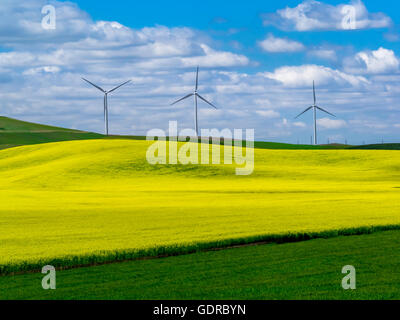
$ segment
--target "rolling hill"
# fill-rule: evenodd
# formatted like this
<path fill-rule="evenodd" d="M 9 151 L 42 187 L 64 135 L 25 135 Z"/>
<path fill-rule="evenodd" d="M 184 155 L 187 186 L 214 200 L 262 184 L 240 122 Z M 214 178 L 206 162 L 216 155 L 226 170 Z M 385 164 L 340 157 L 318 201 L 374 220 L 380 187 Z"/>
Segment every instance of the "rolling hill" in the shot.
<path fill-rule="evenodd" d="M 95 139 L 105 139 L 118 140 L 122 139 L 133 140 L 146 140 L 146 136 L 124 135 L 111 135 L 107 136 L 100 134 L 40 124 L 23 121 L 2 116 L 0 116 L 0 150 L 12 147 L 26 145 L 65 141 Z M 357 146 L 353 146 L 337 144 L 325 145 L 308 145 L 270 142 L 262 141 L 254 141 L 254 147 L 258 149 L 293 150 L 328 150 L 351 149 L 380 150 L 400 150 L 400 144 L 395 143 L 383 144 L 377 144 Z M 245 146 L 245 140 L 242 145 Z"/>
<path fill-rule="evenodd" d="M 6 117 L 0 117 L 0 149 L 3 149 L 18 146 L 25 145 L 38 144 L 52 142 L 76 140 L 95 139 L 101 138 L 102 135 L 87 132 L 44 125 L 22 121 Z"/>
<path fill-rule="evenodd" d="M 94 133 L 70 129 L 38 124 L 5 117 L 0 117 L 0 150 L 12 147 L 26 145 L 65 141 L 95 139 L 109 139 L 113 140 L 117 139 L 138 140 L 146 140 L 145 136 L 124 135 L 126 136 L 114 135 L 107 136 L 100 134 Z M 290 149 L 294 150 L 321 149 L 343 149 L 347 146 L 340 146 L 336 145 L 328 146 L 297 145 L 291 144 L 256 141 L 254 145 L 255 148 L 266 149 Z M 243 142 L 243 146 L 245 146 L 245 142 Z"/>

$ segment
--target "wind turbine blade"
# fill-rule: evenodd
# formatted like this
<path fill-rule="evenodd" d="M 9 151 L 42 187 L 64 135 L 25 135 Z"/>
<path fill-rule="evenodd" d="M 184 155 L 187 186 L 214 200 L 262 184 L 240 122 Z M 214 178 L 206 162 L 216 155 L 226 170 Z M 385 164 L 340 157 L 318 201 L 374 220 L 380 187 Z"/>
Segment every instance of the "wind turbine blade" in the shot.
<path fill-rule="evenodd" d="M 314 107 L 316 104 L 316 100 L 315 85 L 315 81 L 313 81 L 313 91 L 314 103 Z"/>
<path fill-rule="evenodd" d="M 316 106 L 316 108 L 334 117 L 337 117 L 335 115 L 327 111 L 320 107 Z"/>
<path fill-rule="evenodd" d="M 186 99 L 194 95 L 193 93 L 190 94 L 178 100 L 171 104 L 171 106 L 176 104 L 181 101 Z"/>
<path fill-rule="evenodd" d="M 83 80 L 90 84 L 96 88 L 104 93 L 106 92 L 105 90 L 98 86 L 88 80 L 84 78 L 81 79 Z"/>
<path fill-rule="evenodd" d="M 196 78 L 196 83 L 195 88 L 196 92 L 198 88 L 198 82 L 199 76 L 198 78 L 199 72 L 199 66 L 197 67 Z"/>
<path fill-rule="evenodd" d="M 218 109 L 218 108 L 204 98 L 198 94 L 196 94 L 197 96 L 198 97 L 205 102 L 211 106 L 216 109 Z"/>
<path fill-rule="evenodd" d="M 312 108 L 314 107 L 311 106 L 309 107 L 297 116 L 294 118 L 296 119 L 300 117 L 302 115 L 308 111 Z"/>
<path fill-rule="evenodd" d="M 129 80 L 125 82 L 120 85 L 109 91 L 107 92 L 110 93 L 114 91 L 128 83 L 132 81 L 130 80 Z"/>

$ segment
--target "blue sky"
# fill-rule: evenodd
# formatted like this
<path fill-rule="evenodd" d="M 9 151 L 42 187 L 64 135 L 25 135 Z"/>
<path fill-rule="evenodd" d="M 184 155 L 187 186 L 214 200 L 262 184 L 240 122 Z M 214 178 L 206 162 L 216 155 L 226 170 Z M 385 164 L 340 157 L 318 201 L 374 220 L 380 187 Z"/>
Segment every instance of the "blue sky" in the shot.
<path fill-rule="evenodd" d="M 144 134 L 154 128 L 167 128 L 169 120 L 177 120 L 181 129 L 193 126 L 193 111 L 190 101 L 174 107 L 169 106 L 170 102 L 193 90 L 194 68 L 200 64 L 200 91 L 221 108 L 217 112 L 202 104 L 200 111 L 200 128 L 255 128 L 256 139 L 296 143 L 309 143 L 312 132 L 311 112 L 296 120 L 293 118 L 312 103 L 311 81 L 316 80 L 318 104 L 336 114 L 336 119 L 320 112 L 318 122 L 320 142 L 374 143 L 384 141 L 400 142 L 400 58 L 400 4 L 395 1 L 257 1 L 232 1 L 228 6 L 226 1 L 105 1 L 79 0 L 70 2 L 35 0 L 25 3 L 19 0 L 4 0 L 0 5 L 0 77 L 2 105 L 1 114 L 26 120 L 102 132 L 102 96 L 82 82 L 80 77 L 84 76 L 108 89 L 128 79 L 132 80 L 133 84 L 123 88 L 110 98 L 110 127 L 112 134 Z M 41 9 L 48 3 L 56 8 L 56 30 L 44 30 L 41 24 Z M 343 25 L 343 8 L 350 6 L 354 9 L 354 26 Z"/>

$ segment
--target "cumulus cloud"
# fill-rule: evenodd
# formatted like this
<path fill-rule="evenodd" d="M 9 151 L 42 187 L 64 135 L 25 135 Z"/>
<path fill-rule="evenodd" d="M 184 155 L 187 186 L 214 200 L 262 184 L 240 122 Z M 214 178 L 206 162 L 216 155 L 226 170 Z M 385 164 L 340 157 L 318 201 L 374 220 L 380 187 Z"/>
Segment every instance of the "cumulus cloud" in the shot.
<path fill-rule="evenodd" d="M 21 2 L 7 1 L 1 3 L 0 8 L 10 15 L 3 22 L 4 28 L 0 35 L 2 46 L 13 48 L 14 52 L 6 52 L 0 54 L 0 65 L 18 64 L 22 67 L 29 65 L 38 68 L 46 65 L 69 66 L 80 63 L 81 69 L 88 69 L 88 64 L 92 66 L 96 63 L 106 64 L 111 61 L 124 63 L 144 69 L 153 69 L 153 66 L 187 68 L 200 64 L 205 67 L 219 67 L 242 66 L 249 64 L 249 59 L 244 56 L 225 51 L 216 50 L 212 48 L 206 36 L 189 28 L 169 28 L 161 26 L 150 28 L 132 29 L 117 22 L 109 21 L 94 21 L 74 4 L 69 2 L 54 2 L 57 14 L 56 30 L 46 30 L 41 27 L 41 0 L 33 0 L 26 4 Z"/>
<path fill-rule="evenodd" d="M 317 125 L 325 129 L 339 129 L 347 126 L 347 125 L 346 121 L 342 120 L 339 119 L 339 120 L 327 118 L 322 118 L 317 120 Z"/>
<path fill-rule="evenodd" d="M 369 13 L 363 2 L 359 0 L 354 0 L 347 4 L 338 4 L 336 6 L 313 0 L 306 0 L 294 8 L 288 7 L 279 10 L 275 13 L 264 15 L 264 25 L 272 25 L 282 30 L 293 31 L 333 30 L 342 30 L 348 28 L 346 23 L 349 10 L 349 6 L 351 6 L 351 12 L 354 12 L 355 24 L 350 27 L 353 29 L 368 29 L 383 28 L 391 26 L 392 22 L 389 17 L 382 13 Z"/>
<path fill-rule="evenodd" d="M 203 55 L 187 58 L 182 58 L 182 62 L 183 66 L 187 67 L 195 65 L 201 65 L 205 67 L 222 67 L 241 66 L 245 66 L 249 64 L 249 59 L 243 55 L 239 55 L 229 52 L 218 51 L 214 50 L 205 44 L 200 44 L 200 47 L 203 51 Z"/>
<path fill-rule="evenodd" d="M 369 82 L 366 78 L 360 76 L 356 76 L 326 67 L 317 65 L 304 65 L 300 66 L 287 66 L 276 69 L 273 73 L 266 72 L 263 76 L 280 82 L 286 86 L 297 87 L 310 86 L 314 80 L 319 84 L 326 84 L 333 83 L 341 85 L 349 85 L 356 86 Z"/>
<path fill-rule="evenodd" d="M 71 2 L 66 2 L 62 3 L 57 1 L 51 3 L 56 6 L 57 12 L 57 27 L 53 30 L 46 30 L 41 27 L 42 19 L 41 8 L 49 3 L 43 0 L 20 1 L 10 0 L 2 0 L 0 3 L 0 12 L 2 12 L 2 18 L 0 21 L 0 42 L 4 46 L 12 47 L 19 46 L 32 47 L 39 46 L 43 47 L 49 44 L 59 43 L 69 41 L 75 41 L 86 37 L 92 30 L 93 23 L 87 13 L 79 9 L 77 5 Z"/>
<path fill-rule="evenodd" d="M 302 43 L 288 39 L 284 38 L 280 38 L 274 37 L 274 35 L 273 34 L 269 34 L 265 40 L 261 41 L 258 43 L 261 48 L 266 52 L 276 53 L 287 52 L 295 52 L 302 51 L 306 48 L 305 47 Z"/>
<path fill-rule="evenodd" d="M 374 51 L 368 50 L 357 53 L 354 57 L 345 59 L 345 66 L 349 72 L 360 73 L 378 74 L 394 72 L 398 71 L 400 63 L 393 50 L 386 49 L 382 47 Z"/>

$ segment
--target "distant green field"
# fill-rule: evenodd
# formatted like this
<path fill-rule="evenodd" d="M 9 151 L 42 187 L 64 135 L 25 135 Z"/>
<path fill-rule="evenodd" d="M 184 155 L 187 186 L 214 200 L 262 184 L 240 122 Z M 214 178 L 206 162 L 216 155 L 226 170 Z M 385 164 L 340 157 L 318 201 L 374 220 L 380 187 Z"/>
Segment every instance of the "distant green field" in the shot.
<path fill-rule="evenodd" d="M 139 140 L 146 140 L 146 136 L 113 135 L 107 136 L 100 134 L 51 126 L 27 122 L 5 117 L 0 117 L 0 150 L 12 147 L 26 145 L 38 144 L 62 141 L 82 140 L 93 139 L 116 139 Z M 382 144 L 358 146 L 352 146 L 336 144 L 328 145 L 313 145 L 293 144 L 259 141 L 255 141 L 254 147 L 259 149 L 304 150 L 325 150 L 348 149 L 394 150 L 400 150 L 400 144 Z M 243 147 L 247 143 L 243 141 Z"/>
<path fill-rule="evenodd" d="M 350 148 L 352 149 L 357 149 L 376 150 L 400 150 L 400 143 L 391 143 L 387 144 L 374 144 L 370 145 L 354 146 Z"/>
<path fill-rule="evenodd" d="M 346 149 L 350 146 L 342 145 L 315 145 L 317 146 L 312 145 L 308 145 L 279 143 L 269 142 L 257 141 L 254 143 L 254 147 L 260 149 L 280 149 L 285 150 L 283 149 L 294 150 L 331 150 L 342 149 Z M 245 147 L 245 142 L 244 145 Z"/>
<path fill-rule="evenodd" d="M 69 129 L 33 123 L 18 120 L 5 117 L 0 117 L 0 149 L 4 149 L 17 146 L 37 144 L 64 141 L 96 139 L 109 139 L 146 140 L 145 136 L 126 136 L 115 135 L 105 136 L 100 134 Z M 261 142 L 255 142 L 255 148 L 266 149 L 289 149 L 296 150 L 313 149 L 317 150 L 324 149 L 345 149 L 347 146 L 337 145 L 323 146 L 301 145 L 297 145 L 281 143 L 265 142 L 259 141 Z M 243 141 L 243 146 L 245 146 L 245 141 Z"/>
<path fill-rule="evenodd" d="M 17 146 L 37 144 L 53 142 L 76 140 L 97 139 L 101 138 L 103 136 L 98 134 L 62 128 L 38 124 L 18 120 L 5 117 L 0 117 L 0 149 L 4 149 Z"/>
<path fill-rule="evenodd" d="M 47 291 L 42 289 L 41 282 L 43 275 L 39 273 L 0 277 L 0 299 L 400 299 L 400 274 L 398 268 L 400 264 L 400 231 L 388 231 L 367 235 L 321 239 L 295 243 L 252 246 L 218 251 L 204 252 L 188 255 L 150 260 L 135 261 L 61 271 L 57 271 L 57 290 Z M 344 276 L 341 272 L 344 265 L 353 265 L 356 269 L 357 290 L 342 290 L 341 281 Z"/>
<path fill-rule="evenodd" d="M 45 125 L 34 123 L 19 120 L 6 117 L 0 116 L 0 132 L 35 132 L 52 131 L 75 132 L 80 132 L 77 130 L 75 130 L 58 127 Z"/>

